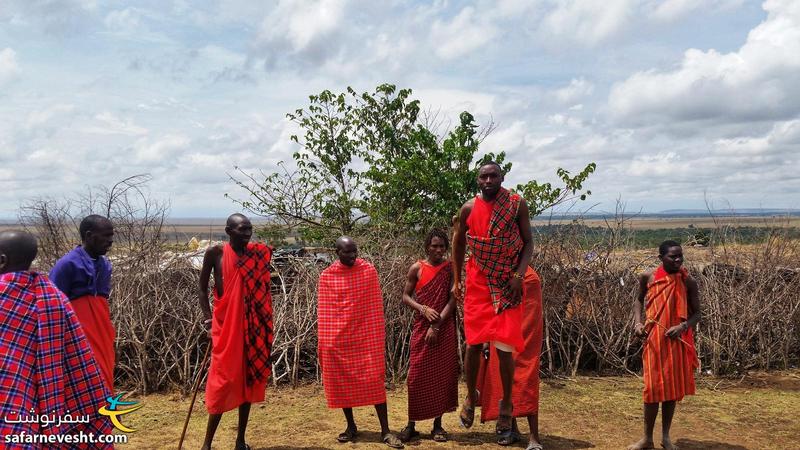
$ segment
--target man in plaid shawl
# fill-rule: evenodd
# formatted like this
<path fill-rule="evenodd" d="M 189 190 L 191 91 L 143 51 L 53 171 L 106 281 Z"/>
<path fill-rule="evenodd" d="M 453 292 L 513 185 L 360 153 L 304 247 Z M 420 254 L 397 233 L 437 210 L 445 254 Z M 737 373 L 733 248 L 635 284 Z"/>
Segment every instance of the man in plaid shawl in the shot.
<path fill-rule="evenodd" d="M 509 433 L 512 427 L 512 390 L 515 363 L 511 351 L 523 351 L 524 345 L 521 328 L 522 314 L 519 305 L 523 290 L 523 281 L 533 250 L 528 206 L 523 199 L 501 187 L 504 177 L 502 170 L 496 162 L 483 163 L 478 172 L 479 195 L 465 203 L 460 211 L 454 239 L 454 295 L 464 300 L 464 323 L 466 340 L 468 345 L 464 362 L 468 392 L 460 413 L 462 426 L 471 427 L 474 421 L 474 410 L 476 403 L 476 385 L 483 343 L 492 343 L 497 351 L 504 396 L 499 405 L 499 414 L 496 426 L 498 433 Z M 466 279 L 462 286 L 461 277 L 467 244 L 471 252 L 466 268 Z"/>
<path fill-rule="evenodd" d="M 50 281 L 47 276 L 29 270 L 37 251 L 37 241 L 31 234 L 19 231 L 0 231 L 0 415 L 4 419 L 0 424 L 0 441 L 4 442 L 3 448 L 40 448 L 23 439 L 35 435 L 112 434 L 111 421 L 97 413 L 110 395 L 88 342 L 70 302 Z M 67 414 L 90 419 L 85 423 L 61 423 L 60 417 Z M 58 422 L 49 423 L 41 419 L 31 422 L 29 418 L 38 418 L 40 414 L 59 417 Z M 76 444 L 59 448 L 88 448 L 88 444 Z M 112 445 L 92 444 L 94 448 L 113 448 Z"/>
<path fill-rule="evenodd" d="M 240 214 L 233 214 L 227 220 L 225 230 L 229 238 L 229 244 L 212 246 L 205 253 L 200 279 L 200 304 L 206 319 L 205 324 L 210 324 L 210 333 L 212 341 L 212 355 L 206 386 L 206 405 L 209 417 L 203 449 L 210 449 L 215 432 L 223 413 L 238 407 L 239 417 L 236 450 L 250 449 L 244 440 L 251 404 L 264 401 L 266 384 L 271 371 L 270 355 L 273 337 L 272 308 L 269 265 L 272 253 L 270 248 L 264 244 L 248 242 L 252 235 L 252 225 L 248 218 Z M 214 276 L 214 308 L 212 317 L 208 296 L 209 283 L 212 272 Z"/>
<path fill-rule="evenodd" d="M 337 261 L 323 271 L 319 278 L 318 297 L 318 352 L 328 409 L 342 409 L 347 422 L 347 429 L 337 436 L 337 440 L 342 443 L 356 440 L 358 432 L 353 413 L 353 407 L 374 405 L 380 424 L 382 442 L 393 448 L 402 448 L 403 444 L 389 429 L 385 387 L 385 324 L 382 293 L 377 272 L 373 265 L 357 257 L 357 245 L 350 237 L 342 236 L 336 242 Z"/>

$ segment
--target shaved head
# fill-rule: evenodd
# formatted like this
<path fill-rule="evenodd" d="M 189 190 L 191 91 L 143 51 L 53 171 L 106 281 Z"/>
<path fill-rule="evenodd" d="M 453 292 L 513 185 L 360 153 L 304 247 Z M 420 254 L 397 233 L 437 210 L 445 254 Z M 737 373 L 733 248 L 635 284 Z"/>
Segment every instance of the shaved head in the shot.
<path fill-rule="evenodd" d="M 355 264 L 357 257 L 357 245 L 353 239 L 347 236 L 343 236 L 338 238 L 335 245 L 337 255 L 341 263 L 347 266 L 352 266 Z"/>
<path fill-rule="evenodd" d="M 340 250 L 346 246 L 351 245 L 356 245 L 353 239 L 347 236 L 341 236 L 336 240 L 335 245 L 336 250 Z"/>
<path fill-rule="evenodd" d="M 226 224 L 227 227 L 234 227 L 240 223 L 245 221 L 249 222 L 249 221 L 248 217 L 240 213 L 235 213 L 230 215 L 227 219 Z"/>
<path fill-rule="evenodd" d="M 0 232 L 0 273 L 4 273 L 16 271 L 26 271 L 30 269 L 31 264 L 35 258 L 38 250 L 36 238 L 30 233 L 23 231 L 9 230 Z"/>

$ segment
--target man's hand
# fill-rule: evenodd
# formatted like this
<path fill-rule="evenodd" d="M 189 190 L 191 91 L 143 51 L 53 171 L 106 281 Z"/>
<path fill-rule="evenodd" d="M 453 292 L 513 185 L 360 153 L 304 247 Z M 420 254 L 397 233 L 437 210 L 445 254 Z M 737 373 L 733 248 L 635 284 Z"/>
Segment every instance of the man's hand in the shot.
<path fill-rule="evenodd" d="M 463 297 L 463 291 L 460 280 L 455 280 L 452 288 L 451 291 L 453 295 L 456 299 L 458 301 L 463 302 L 464 298 Z"/>
<path fill-rule="evenodd" d="M 207 318 L 202 322 L 203 326 L 206 330 L 207 338 L 210 340 L 212 337 L 212 330 L 211 332 L 212 324 L 212 320 L 211 318 Z"/>
<path fill-rule="evenodd" d="M 676 339 L 680 338 L 683 333 L 689 328 L 686 322 L 682 322 L 681 324 L 674 326 L 670 328 L 665 332 L 666 336 L 672 339 Z"/>
<path fill-rule="evenodd" d="M 438 340 L 438 329 L 434 328 L 433 326 L 429 327 L 425 336 L 425 344 L 428 345 L 436 345 L 436 344 Z"/>
<path fill-rule="evenodd" d="M 422 310 L 422 314 L 425 318 L 427 320 L 431 323 L 437 322 L 439 320 L 440 316 L 438 312 L 431 308 L 426 306 L 423 306 Z"/>
<path fill-rule="evenodd" d="M 522 296 L 522 279 L 514 275 L 509 282 L 509 287 L 510 299 L 515 303 L 519 303 Z"/>
<path fill-rule="evenodd" d="M 643 338 L 647 336 L 647 332 L 644 324 L 642 323 L 636 323 L 634 327 L 634 334 L 636 337 Z"/>

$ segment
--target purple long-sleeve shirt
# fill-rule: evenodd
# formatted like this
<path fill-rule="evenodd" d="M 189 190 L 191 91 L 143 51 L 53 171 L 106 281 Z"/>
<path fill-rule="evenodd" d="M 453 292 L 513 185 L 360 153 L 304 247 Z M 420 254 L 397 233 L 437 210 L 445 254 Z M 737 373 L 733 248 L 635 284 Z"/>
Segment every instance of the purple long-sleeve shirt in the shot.
<path fill-rule="evenodd" d="M 101 296 L 108 298 L 111 288 L 111 279 L 112 267 L 110 261 L 104 256 L 94 259 L 79 245 L 74 249 L 58 260 L 50 272 L 49 277 L 54 284 L 71 300 L 87 295 Z"/>

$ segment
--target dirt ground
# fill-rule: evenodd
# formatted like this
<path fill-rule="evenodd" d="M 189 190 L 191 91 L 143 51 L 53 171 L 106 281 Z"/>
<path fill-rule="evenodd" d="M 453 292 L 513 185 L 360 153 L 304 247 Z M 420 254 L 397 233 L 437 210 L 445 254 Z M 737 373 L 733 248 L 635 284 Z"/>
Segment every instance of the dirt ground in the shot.
<path fill-rule="evenodd" d="M 796 410 L 800 404 L 800 370 L 777 374 L 757 374 L 738 379 L 699 379 L 697 395 L 686 399 L 679 405 L 673 425 L 673 438 L 682 450 L 699 449 L 739 450 L 750 449 L 799 449 L 800 420 Z M 551 379 L 543 381 L 541 392 L 540 428 L 545 449 L 621 449 L 638 438 L 641 431 L 641 381 L 634 377 L 579 377 L 574 379 Z M 389 448 L 379 443 L 378 423 L 372 408 L 356 408 L 356 418 L 360 432 L 358 442 L 350 444 L 338 444 L 334 437 L 346 427 L 341 412 L 326 409 L 322 387 L 312 385 L 295 388 L 269 389 L 266 402 L 253 407 L 247 439 L 254 450 L 323 449 L 343 450 Z M 153 395 L 137 399 L 145 405 L 142 409 L 126 418 L 126 424 L 138 429 L 129 436 L 129 444 L 118 448 L 176 449 L 190 399 L 181 399 L 175 395 Z M 407 445 L 411 449 L 442 449 L 468 447 L 495 448 L 494 423 L 477 424 L 469 431 L 458 428 L 456 413 L 444 417 L 444 426 L 451 434 L 451 442 L 441 444 L 429 440 L 430 422 L 418 423 L 423 439 Z M 190 424 L 184 449 L 200 449 L 207 417 L 200 393 Z M 390 423 L 395 432 L 406 423 L 406 392 L 403 385 L 389 392 Z M 215 440 L 214 449 L 233 449 L 236 430 L 236 412 L 224 415 Z M 520 428 L 527 433 L 527 422 Z M 522 442 L 515 447 L 525 448 Z"/>

